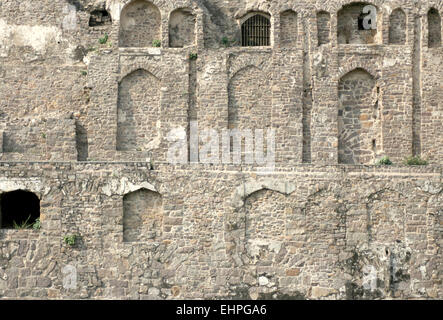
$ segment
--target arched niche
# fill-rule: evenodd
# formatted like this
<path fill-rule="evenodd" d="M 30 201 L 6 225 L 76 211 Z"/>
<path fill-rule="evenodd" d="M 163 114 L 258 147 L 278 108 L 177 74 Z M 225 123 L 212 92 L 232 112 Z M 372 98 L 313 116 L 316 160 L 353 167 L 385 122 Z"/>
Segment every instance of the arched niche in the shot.
<path fill-rule="evenodd" d="M 122 47 L 151 47 L 156 46 L 156 43 L 161 42 L 161 14 L 158 8 L 152 3 L 146 0 L 134 0 L 124 7 L 120 16 L 120 23 L 119 46 Z"/>
<path fill-rule="evenodd" d="M 169 23 L 169 46 L 172 47 L 179 48 L 194 45 L 195 43 L 196 31 L 195 33 L 196 18 L 191 9 L 185 8 L 181 8 L 173 11 L 170 16 Z"/>
<path fill-rule="evenodd" d="M 338 12 L 337 16 L 338 20 L 337 29 L 337 38 L 338 44 L 376 44 L 381 42 L 381 15 L 378 8 L 370 3 L 360 2 L 353 2 L 342 7 Z"/>

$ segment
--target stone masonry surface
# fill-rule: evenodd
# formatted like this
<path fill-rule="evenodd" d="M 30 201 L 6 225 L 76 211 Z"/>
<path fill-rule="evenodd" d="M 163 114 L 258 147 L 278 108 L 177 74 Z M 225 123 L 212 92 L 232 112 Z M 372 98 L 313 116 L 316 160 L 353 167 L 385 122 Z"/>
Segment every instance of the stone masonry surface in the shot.
<path fill-rule="evenodd" d="M 0 211 L 0 299 L 443 299 L 443 180 L 443 71 L 442 22 L 443 4 L 442 0 L 375 0 L 367 2 L 343 0 L 150 0 L 0 0 L 0 194 L 23 189 L 39 197 L 41 229 L 3 229 Z M 173 142 L 166 138 L 173 129 L 189 133 L 191 121 L 197 121 L 200 129 L 275 129 L 275 169 L 266 173 L 249 164 L 170 164 L 166 157 Z M 269 46 L 243 47 L 241 25 L 256 14 L 270 20 Z M 376 9 L 372 30 L 362 29 L 362 9 L 369 4 Z M 427 166 L 406 166 L 403 159 L 414 155 L 427 160 Z M 386 155 L 394 165 L 378 167 L 375 162 Z M 67 235 L 79 235 L 73 247 L 63 240 Z M 77 276 L 74 286 L 65 285 L 72 269 Z"/>

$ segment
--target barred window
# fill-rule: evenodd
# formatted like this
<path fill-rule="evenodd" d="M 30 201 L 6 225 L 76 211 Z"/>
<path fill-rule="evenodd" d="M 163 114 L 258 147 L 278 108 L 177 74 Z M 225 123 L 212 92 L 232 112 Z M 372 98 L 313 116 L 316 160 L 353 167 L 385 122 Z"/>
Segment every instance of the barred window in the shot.
<path fill-rule="evenodd" d="M 260 14 L 256 14 L 245 21 L 242 25 L 242 46 L 270 46 L 270 20 L 266 17 Z"/>

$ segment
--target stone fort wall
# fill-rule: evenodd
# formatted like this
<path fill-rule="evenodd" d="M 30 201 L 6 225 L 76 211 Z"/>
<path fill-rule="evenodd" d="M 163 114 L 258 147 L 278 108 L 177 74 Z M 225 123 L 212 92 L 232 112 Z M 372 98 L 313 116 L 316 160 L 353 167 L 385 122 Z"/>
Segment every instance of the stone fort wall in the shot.
<path fill-rule="evenodd" d="M 32 191 L 40 200 L 41 230 L 0 229 L 0 297 L 177 299 L 182 298 L 304 298 L 312 299 L 379 298 L 442 298 L 441 224 L 443 137 L 441 133 L 443 91 L 441 65 L 443 54 L 441 41 L 443 5 L 441 1 L 370 1 L 378 9 L 376 30 L 360 30 L 361 3 L 349 1 L 164 1 L 160 0 L 42 1 L 1 1 L 0 10 L 0 193 L 22 190 Z M 166 161 L 169 131 L 179 128 L 189 132 L 191 121 L 198 121 L 199 128 L 226 129 L 245 128 L 276 129 L 276 170 L 272 173 L 259 173 L 254 166 L 189 164 L 173 166 Z M 242 47 L 242 24 L 256 13 L 269 20 L 269 46 Z M 428 160 L 429 166 L 414 168 L 401 166 L 403 159 L 413 154 Z M 67 265 L 77 268 L 77 288 L 65 289 Z M 63 242 L 64 235 L 79 234 L 81 241 L 72 248 Z M 381 156 L 389 156 L 395 167 L 372 166 Z"/>

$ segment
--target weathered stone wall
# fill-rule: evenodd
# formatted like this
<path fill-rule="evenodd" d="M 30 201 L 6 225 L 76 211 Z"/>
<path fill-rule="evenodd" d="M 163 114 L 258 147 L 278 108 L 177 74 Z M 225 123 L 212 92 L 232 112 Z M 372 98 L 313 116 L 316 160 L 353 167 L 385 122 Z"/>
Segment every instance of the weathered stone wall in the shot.
<path fill-rule="evenodd" d="M 441 298 L 443 293 L 441 284 L 442 196 L 442 168 L 382 168 L 355 166 L 314 166 L 282 167 L 272 174 L 260 175 L 246 168 L 195 165 L 178 167 L 162 164 L 152 171 L 143 163 L 43 163 L 37 164 L 3 163 L 0 167 L 1 173 L 0 188 L 2 192 L 18 189 L 30 190 L 39 196 L 41 203 L 42 230 L 0 230 L 0 297 L 89 298 L 175 299 L 180 298 L 279 298 L 286 297 L 315 299 L 376 298 Z M 68 265 L 76 266 L 77 272 L 77 289 L 63 289 L 63 280 L 68 276 L 61 271 Z M 125 238 L 128 225 L 143 228 L 142 238 Z M 63 236 L 76 233 L 82 237 L 76 246 L 70 247 L 63 242 Z M 126 214 L 146 211 L 146 221 L 128 222 Z"/>
<path fill-rule="evenodd" d="M 376 0 L 367 3 L 378 7 L 377 31 L 358 30 L 359 6 L 348 0 L 323 1 L 177 0 L 132 1 L 128 0 L 0 1 L 0 193 L 16 190 L 31 190 L 41 199 L 41 230 L 0 230 L 0 297 L 177 299 L 182 298 L 356 298 L 442 298 L 442 209 L 443 111 L 441 20 L 443 5 L 439 0 L 416 1 Z M 189 132 L 191 120 L 196 120 L 200 129 L 212 128 L 218 132 L 228 128 L 275 129 L 276 172 L 261 175 L 249 166 L 192 165 L 174 166 L 166 163 L 170 131 L 179 128 Z M 259 12 L 271 18 L 270 47 L 241 47 L 241 22 L 253 12 Z M 79 275 L 76 289 L 63 288 L 67 265 L 75 266 Z M 403 159 L 414 154 L 429 160 L 429 167 L 401 167 Z M 390 168 L 369 166 L 386 154 L 396 165 Z M 81 240 L 74 248 L 63 243 L 63 236 L 79 233 Z M 343 134 L 362 136 L 363 145 L 342 139 Z M 359 155 L 343 161 L 343 149 Z M 97 16 L 96 10 L 107 10 L 110 19 Z M 340 162 L 369 165 L 336 165 Z"/>
<path fill-rule="evenodd" d="M 81 138 L 74 139 L 82 144 L 79 159 L 127 160 L 163 159 L 169 144 L 164 140 L 171 128 L 189 128 L 189 114 L 202 125 L 219 130 L 228 126 L 231 77 L 242 68 L 265 68 L 270 82 L 267 92 L 255 89 L 254 84 L 264 76 L 258 72 L 251 74 L 251 81 L 242 87 L 257 102 L 265 95 L 264 104 L 271 104 L 271 126 L 276 129 L 278 162 L 338 163 L 338 88 L 340 77 L 359 67 L 370 73 L 380 85 L 380 99 L 382 135 L 379 154 L 387 155 L 397 162 L 415 153 L 437 164 L 441 158 L 441 137 L 438 133 L 438 125 L 441 121 L 440 98 L 441 93 L 439 64 L 442 50 L 435 39 L 441 26 L 438 2 L 428 2 L 423 6 L 406 3 L 401 5 L 393 1 L 377 1 L 373 4 L 379 9 L 376 35 L 372 38 L 377 45 L 368 45 L 359 37 L 368 30 L 358 30 L 358 19 L 362 5 L 350 5 L 345 1 L 335 1 L 327 6 L 320 2 L 274 3 L 229 2 L 232 13 L 218 3 L 179 1 L 175 2 L 155 1 L 151 3 L 140 1 L 58 2 L 49 9 L 44 2 L 24 2 L 18 7 L 13 1 L 2 4 L 1 70 L 3 123 L 27 126 L 30 120 L 39 121 L 43 116 L 58 119 L 74 117 Z M 146 124 L 153 131 L 141 136 L 145 141 L 135 148 L 141 151 L 120 152 L 117 115 L 122 97 L 118 88 L 125 77 L 137 69 L 144 70 L 156 77 L 161 86 L 152 97 L 159 103 L 160 115 L 150 114 L 156 125 Z M 261 11 L 271 16 L 271 47 L 241 48 L 240 22 L 250 11 Z M 106 24 L 89 26 L 90 20 L 97 10 L 107 10 L 110 17 Z M 345 44 L 341 39 L 343 24 L 350 24 L 351 36 L 358 44 Z M 138 94 L 132 103 L 142 105 L 147 94 Z M 160 48 L 152 48 L 152 40 L 159 40 Z M 190 86 L 190 76 L 194 77 L 198 86 Z M 190 64 L 196 64 L 195 70 L 190 72 Z M 30 11 L 38 13 L 25 19 Z M 188 59 L 191 53 L 198 61 Z M 143 26 L 145 22 L 156 26 Z M 19 17 L 11 21 L 10 16 Z"/>

